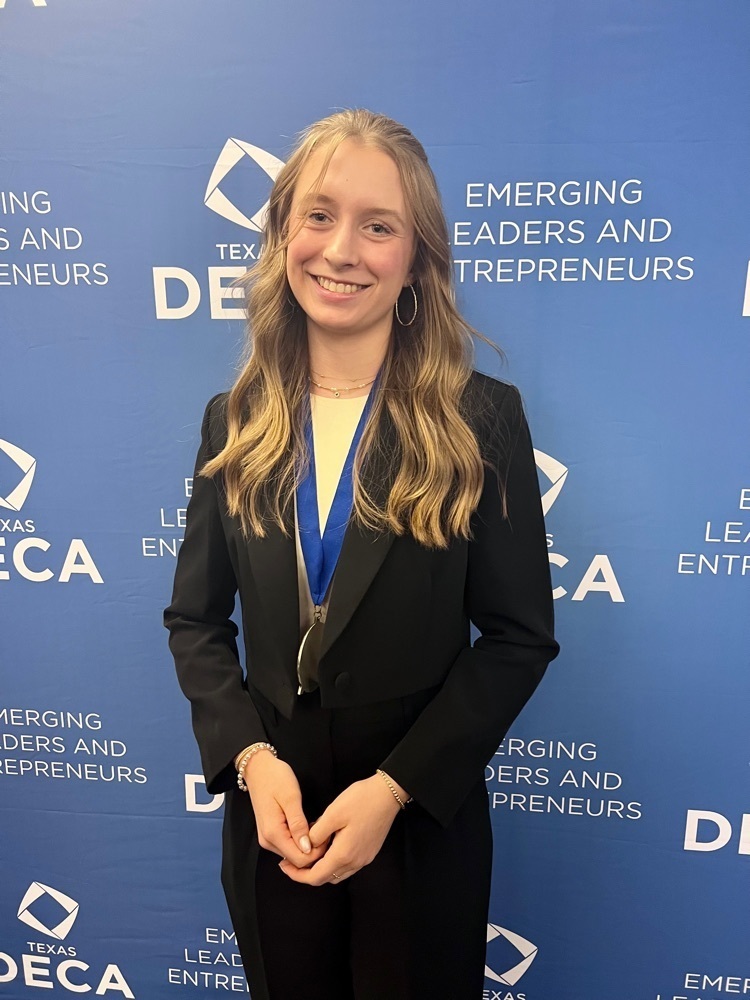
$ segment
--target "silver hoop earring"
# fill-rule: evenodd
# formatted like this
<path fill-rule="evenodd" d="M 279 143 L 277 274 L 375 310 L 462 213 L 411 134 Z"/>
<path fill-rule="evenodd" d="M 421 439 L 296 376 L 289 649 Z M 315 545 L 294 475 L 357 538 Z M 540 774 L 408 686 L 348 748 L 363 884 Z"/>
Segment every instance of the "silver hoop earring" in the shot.
<path fill-rule="evenodd" d="M 396 300 L 395 307 L 395 314 L 399 324 L 405 327 L 411 326 L 414 322 L 417 316 L 418 310 L 418 301 L 415 289 L 411 283 L 407 287 L 411 290 L 414 304 L 414 310 L 412 318 L 409 322 L 404 322 L 399 315 L 398 304 L 398 299 Z"/>

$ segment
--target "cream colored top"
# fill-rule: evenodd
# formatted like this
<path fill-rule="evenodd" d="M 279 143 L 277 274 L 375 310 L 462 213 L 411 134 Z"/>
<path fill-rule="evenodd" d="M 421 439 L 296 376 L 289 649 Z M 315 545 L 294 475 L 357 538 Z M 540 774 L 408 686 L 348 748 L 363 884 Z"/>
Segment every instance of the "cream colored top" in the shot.
<path fill-rule="evenodd" d="M 347 455 L 359 420 L 368 397 L 340 398 L 319 396 L 311 393 L 310 397 L 319 520 L 322 536 Z M 295 528 L 300 616 L 300 639 L 313 621 L 314 607 L 310 592 L 299 535 L 295 494 Z M 330 586 L 322 607 L 322 619 L 325 620 L 330 592 Z"/>

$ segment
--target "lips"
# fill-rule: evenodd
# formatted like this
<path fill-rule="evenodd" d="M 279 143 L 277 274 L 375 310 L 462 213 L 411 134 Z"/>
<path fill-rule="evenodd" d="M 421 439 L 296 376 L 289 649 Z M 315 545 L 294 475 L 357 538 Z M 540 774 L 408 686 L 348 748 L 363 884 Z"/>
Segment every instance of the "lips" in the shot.
<path fill-rule="evenodd" d="M 367 285 L 356 284 L 352 283 L 337 282 L 321 276 L 311 275 L 320 287 L 327 291 L 345 295 L 353 295 L 368 287 Z"/>

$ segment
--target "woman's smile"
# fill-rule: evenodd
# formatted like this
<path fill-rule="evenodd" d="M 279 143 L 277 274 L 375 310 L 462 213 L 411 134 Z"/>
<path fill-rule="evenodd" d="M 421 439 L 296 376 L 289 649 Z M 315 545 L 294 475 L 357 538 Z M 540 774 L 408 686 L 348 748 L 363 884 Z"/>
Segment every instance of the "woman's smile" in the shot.
<path fill-rule="evenodd" d="M 351 297 L 357 293 L 363 291 L 369 286 L 365 284 L 346 283 L 323 277 L 319 275 L 310 275 L 320 287 L 326 291 L 347 297 Z"/>

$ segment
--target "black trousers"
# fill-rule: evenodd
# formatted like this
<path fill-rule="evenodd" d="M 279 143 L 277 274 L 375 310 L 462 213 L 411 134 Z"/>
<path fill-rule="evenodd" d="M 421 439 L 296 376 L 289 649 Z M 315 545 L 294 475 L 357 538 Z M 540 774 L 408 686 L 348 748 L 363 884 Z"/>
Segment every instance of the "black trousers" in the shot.
<path fill-rule="evenodd" d="M 278 869 L 279 856 L 259 847 L 249 795 L 232 789 L 226 796 L 223 832 L 222 882 L 253 1000 L 335 1000 L 479 1000 L 482 994 L 492 859 L 492 837 L 484 775 L 480 776 L 450 826 L 445 830 L 415 802 L 397 815 L 381 850 L 371 864 L 339 883 L 314 887 L 295 883 Z M 298 776 L 306 818 L 311 824 L 343 789 L 354 781 L 371 776 L 435 692 L 429 691 L 372 705 L 343 709 L 322 709 L 318 691 L 299 696 L 292 719 L 287 721 L 262 695 L 251 691 L 271 741 Z"/>

